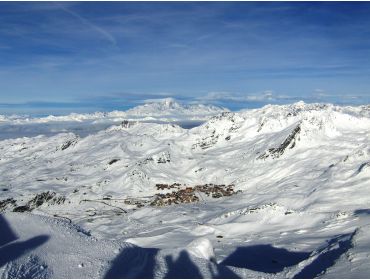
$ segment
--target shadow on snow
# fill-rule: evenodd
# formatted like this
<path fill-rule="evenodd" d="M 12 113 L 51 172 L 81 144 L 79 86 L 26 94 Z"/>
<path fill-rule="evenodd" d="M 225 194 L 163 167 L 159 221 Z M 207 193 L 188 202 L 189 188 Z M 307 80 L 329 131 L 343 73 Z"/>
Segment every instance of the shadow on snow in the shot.
<path fill-rule="evenodd" d="M 187 251 L 181 251 L 176 259 L 171 255 L 165 256 L 164 260 L 166 269 L 166 273 L 163 275 L 156 275 L 156 270 L 158 263 L 156 258 L 159 252 L 159 249 L 146 249 L 134 246 L 133 247 L 125 249 L 119 254 L 113 262 L 112 266 L 106 274 L 104 278 L 153 278 L 176 279 L 184 278 L 189 279 L 197 279 L 204 278 L 198 266 L 193 261 L 191 257 Z M 209 262 L 209 269 L 211 272 L 212 278 L 239 278 L 236 274 L 226 267 Z M 208 263 L 208 261 L 204 261 L 204 263 Z"/>
<path fill-rule="evenodd" d="M 18 238 L 12 230 L 5 218 L 1 214 L 0 216 L 0 268 L 9 262 L 10 262 L 20 257 L 24 254 L 38 247 L 46 242 L 50 238 L 46 235 L 40 235 L 29 239 L 25 241 L 12 242 L 18 239 Z"/>
<path fill-rule="evenodd" d="M 232 254 L 219 264 L 209 262 L 209 270 L 212 278 L 239 278 L 228 266 L 237 267 L 267 273 L 274 273 L 281 272 L 286 267 L 292 266 L 297 264 L 310 256 L 310 252 L 291 252 L 285 249 L 276 248 L 270 245 L 255 245 L 257 246 L 241 247 L 237 248 Z M 124 250 L 117 256 L 112 265 L 105 278 L 156 278 L 155 271 L 156 261 L 156 257 L 159 251 L 158 249 L 146 249 L 135 246 Z M 165 264 L 167 271 L 164 276 L 159 277 L 174 279 L 179 278 L 195 279 L 204 278 L 198 267 L 192 260 L 188 252 L 182 250 L 176 260 L 172 255 L 165 256 Z"/>
<path fill-rule="evenodd" d="M 198 259 L 205 268 L 208 264 L 207 270 L 210 274 L 211 278 L 239 278 L 228 266 L 238 267 L 260 272 L 269 273 L 277 273 L 282 271 L 287 267 L 293 266 L 310 257 L 314 259 L 311 263 L 307 264 L 294 278 L 314 278 L 326 271 L 329 267 L 333 266 L 340 257 L 353 247 L 353 239 L 357 231 L 352 233 L 339 235 L 327 241 L 327 245 L 314 253 L 304 252 L 293 252 L 280 248 L 276 248 L 270 245 L 257 245 L 238 248 L 230 255 L 219 264 L 214 263 L 206 260 Z M 161 258 L 159 249 L 142 248 L 132 245 L 132 247 L 126 248 L 114 259 L 110 268 L 104 278 L 203 278 L 200 268 L 193 262 L 194 258 L 186 251 L 179 252 L 178 256 L 170 255 Z M 16 241 L 18 238 L 2 215 L 0 215 L 0 267 L 18 258 L 45 243 L 50 237 L 46 235 L 40 235 L 29 239 L 25 241 Z M 370 214 L 368 209 L 357 210 L 355 214 Z M 159 276 L 161 265 L 165 267 L 165 274 Z"/>
<path fill-rule="evenodd" d="M 297 274 L 292 278 L 305 279 L 309 279 L 314 278 L 318 276 L 329 268 L 334 265 L 337 260 L 350 249 L 353 247 L 353 238 L 357 231 L 352 232 L 354 233 L 344 234 L 340 235 L 329 240 L 327 246 L 319 251 L 318 252 L 318 256 L 313 262 L 306 266 Z"/>
<path fill-rule="evenodd" d="M 370 209 L 358 209 L 354 211 L 354 213 L 356 216 L 365 215 L 370 215 Z"/>
<path fill-rule="evenodd" d="M 229 268 L 236 267 L 264 273 L 277 273 L 282 272 L 285 268 L 297 265 L 303 261 L 311 257 L 313 261 L 309 263 L 293 276 L 293 278 L 314 278 L 318 276 L 334 265 L 341 256 L 354 246 L 352 241 L 356 231 L 352 233 L 340 235 L 328 240 L 326 245 L 317 251 L 311 252 L 292 252 L 282 248 L 276 248 L 268 244 L 257 245 L 238 248 L 230 255 L 219 264 L 216 264 L 205 260 L 201 261 L 201 265 L 207 268 L 210 273 L 210 278 L 241 278 Z M 176 259 L 174 256 L 169 255 L 164 258 L 166 273 L 163 275 L 156 274 L 160 258 L 156 259 L 159 253 L 159 249 L 147 249 L 134 246 L 128 249 L 125 249 L 117 256 L 105 277 L 106 278 L 184 278 L 188 279 L 195 278 L 204 278 L 199 268 L 187 251 L 181 251 Z"/>
<path fill-rule="evenodd" d="M 268 273 L 277 273 L 283 271 L 285 267 L 293 266 L 306 259 L 310 256 L 310 252 L 291 252 L 285 249 L 277 248 L 270 245 L 257 245 L 253 246 L 243 247 L 238 247 L 235 251 L 224 260 L 223 260 L 221 264 L 231 266 L 238 267 L 261 272 Z"/>

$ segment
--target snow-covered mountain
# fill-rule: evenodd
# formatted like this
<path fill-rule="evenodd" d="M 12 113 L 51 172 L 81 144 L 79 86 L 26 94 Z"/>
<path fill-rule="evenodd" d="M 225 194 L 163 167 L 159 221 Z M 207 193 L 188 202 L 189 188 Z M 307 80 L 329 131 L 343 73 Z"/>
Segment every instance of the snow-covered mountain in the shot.
<path fill-rule="evenodd" d="M 34 123 L 65 122 L 75 122 L 92 121 L 96 120 L 100 122 L 103 121 L 121 121 L 125 119 L 167 121 L 197 120 L 206 121 L 209 117 L 224 111 L 228 111 L 227 109 L 211 105 L 195 104 L 197 105 L 187 105 L 178 103 L 172 98 L 166 98 L 164 99 L 153 100 L 143 105 L 140 105 L 126 111 L 97 112 L 89 114 L 83 114 L 73 113 L 63 116 L 58 116 L 50 115 L 46 117 L 36 118 L 15 115 L 9 116 L 0 115 L 0 123 L 11 123 L 15 124 Z"/>
<path fill-rule="evenodd" d="M 177 102 L 172 98 L 166 98 L 164 99 L 155 100 L 146 104 L 142 105 L 126 111 L 127 115 L 132 116 L 137 116 L 142 117 L 147 116 L 151 117 L 168 116 L 175 118 L 178 118 L 179 116 L 188 117 L 203 117 L 214 115 L 219 113 L 223 111 L 229 111 L 225 108 L 222 108 L 211 105 L 196 104 L 186 105 L 182 105 Z"/>
<path fill-rule="evenodd" d="M 50 115 L 46 117 L 34 117 L 14 115 L 8 116 L 0 115 L 0 140 L 10 138 L 25 137 L 29 137 L 41 135 L 51 136 L 63 132 L 71 132 L 83 137 L 105 129 L 112 125 L 120 124 L 123 121 L 134 121 L 164 123 L 175 123 L 187 128 L 195 126 L 222 112 L 228 111 L 227 109 L 210 105 L 187 105 L 181 104 L 170 98 L 148 102 L 149 103 L 135 107 L 127 111 L 97 112 L 89 114 L 83 114 L 73 113 L 63 116 L 58 116 Z"/>
<path fill-rule="evenodd" d="M 138 275 L 129 273 L 154 269 L 158 273 L 141 275 L 164 278 L 176 263 L 181 266 L 192 264 L 200 277 L 307 278 L 323 277 L 347 278 L 368 277 L 370 271 L 368 267 L 370 239 L 367 233 L 370 223 L 370 106 L 342 107 L 329 104 L 307 104 L 299 102 L 294 104 L 281 106 L 269 105 L 259 109 L 216 113 L 217 108 L 207 107 L 213 117 L 198 127 L 186 129 L 172 123 L 165 124 L 141 122 L 134 118 L 84 137 L 71 133 L 62 133 L 50 136 L 25 137 L 0 141 L 0 211 L 7 213 L 3 217 L 10 228 L 14 227 L 17 234 L 26 240 L 34 235 L 63 235 L 64 224 L 71 223 L 67 231 L 84 246 L 94 238 L 105 241 L 109 250 L 101 249 L 101 255 L 80 249 L 85 259 L 81 268 L 94 266 L 97 259 L 104 260 L 100 270 L 90 277 Z M 49 252 L 46 258 L 43 252 L 48 248 L 58 248 L 57 237 L 42 244 L 19 259 L 0 259 L 0 273 L 3 277 L 31 275 L 22 272 L 32 267 L 26 260 L 35 257 L 38 266 L 47 267 L 44 274 L 50 277 L 63 277 L 68 274 L 55 267 L 54 259 L 60 258 L 72 264 L 66 257 L 74 253 L 72 247 L 61 249 L 63 253 Z M 176 112 L 189 116 L 193 112 L 207 111 L 199 106 L 181 107 L 171 99 L 163 102 L 140 106 L 126 113 L 139 116 L 146 116 L 164 110 L 169 115 Z M 134 253 L 123 253 L 122 262 L 142 257 L 145 263 L 132 265 L 133 269 L 109 274 L 109 260 L 113 260 L 112 248 L 125 248 L 136 245 Z M 21 226 L 28 222 L 42 225 L 31 232 Z M 78 230 L 88 233 L 93 237 L 76 237 Z M 58 230 L 49 230 L 53 223 L 58 223 Z M 82 263 L 76 255 L 74 266 Z M 77 272 L 71 277 L 85 277 Z M 182 255 L 186 251 L 191 257 Z"/>

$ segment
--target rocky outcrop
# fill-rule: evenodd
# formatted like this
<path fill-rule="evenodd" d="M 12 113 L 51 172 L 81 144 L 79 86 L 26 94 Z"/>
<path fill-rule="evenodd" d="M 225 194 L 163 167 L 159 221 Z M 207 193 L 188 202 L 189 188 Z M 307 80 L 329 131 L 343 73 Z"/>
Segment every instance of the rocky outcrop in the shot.
<path fill-rule="evenodd" d="M 16 200 L 12 198 L 7 198 L 9 199 L 1 200 L 0 203 L 0 212 L 1 212 L 7 209 L 8 206 L 13 206 L 13 208 L 16 204 Z"/>
<path fill-rule="evenodd" d="M 58 196 L 55 192 L 51 192 L 47 191 L 39 194 L 36 194 L 34 198 L 33 198 L 24 205 L 14 207 L 13 212 L 29 212 L 35 209 L 48 202 L 49 205 L 60 204 L 64 203 L 65 201 L 65 197 L 63 196 Z"/>
<path fill-rule="evenodd" d="M 282 155 L 283 155 L 287 148 L 291 149 L 295 147 L 297 140 L 299 140 L 299 135 L 301 131 L 301 126 L 299 123 L 293 130 L 280 146 L 276 148 L 271 148 L 267 151 L 261 155 L 256 158 L 259 159 L 265 159 L 269 157 L 273 158 L 274 159 L 278 158 Z"/>
<path fill-rule="evenodd" d="M 78 141 L 78 138 L 73 139 L 69 140 L 62 144 L 63 145 L 59 148 L 63 151 L 71 147 L 75 146 Z"/>

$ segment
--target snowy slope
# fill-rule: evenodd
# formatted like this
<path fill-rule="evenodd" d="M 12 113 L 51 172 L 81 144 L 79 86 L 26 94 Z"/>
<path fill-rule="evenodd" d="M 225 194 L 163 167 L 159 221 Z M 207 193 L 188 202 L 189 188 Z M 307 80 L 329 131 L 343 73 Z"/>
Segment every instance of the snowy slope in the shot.
<path fill-rule="evenodd" d="M 370 241 L 366 234 L 370 224 L 369 196 L 370 186 L 370 110 L 369 106 L 341 107 L 328 104 L 307 104 L 301 102 L 282 106 L 269 105 L 259 109 L 236 112 L 224 112 L 213 117 L 199 127 L 184 129 L 175 124 L 164 124 L 129 121 L 83 137 L 70 133 L 0 141 L 0 211 L 7 213 L 6 220 L 15 221 L 30 211 L 35 214 L 67 220 L 81 227 L 95 238 L 108 242 L 129 242 L 143 248 L 154 248 L 171 252 L 197 244 L 202 240 L 207 246 L 193 249 L 191 254 L 208 258 L 207 262 L 198 265 L 207 268 L 210 258 L 242 277 L 291 278 L 335 277 L 340 278 L 369 277 L 368 261 Z M 175 184 L 182 184 L 178 189 L 213 183 L 231 185 L 239 192 L 227 197 L 212 197 L 197 191 L 198 202 L 160 207 L 150 205 L 158 194 L 171 193 L 173 189 L 159 190 L 156 184 Z M 204 269 L 202 276 L 212 276 L 210 269 Z M 160 106 L 177 107 L 169 101 Z M 138 110 L 145 116 L 146 106 Z M 23 213 L 11 214 L 12 210 Z M 59 277 L 61 272 L 52 276 Z"/>

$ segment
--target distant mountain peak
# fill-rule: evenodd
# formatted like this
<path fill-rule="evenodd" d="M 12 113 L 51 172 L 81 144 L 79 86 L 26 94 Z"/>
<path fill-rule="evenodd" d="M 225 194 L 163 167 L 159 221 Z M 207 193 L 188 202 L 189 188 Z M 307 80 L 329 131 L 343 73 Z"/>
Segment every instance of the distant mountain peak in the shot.
<path fill-rule="evenodd" d="M 172 98 L 163 98 L 165 99 L 158 100 L 158 102 L 163 104 L 164 105 L 170 107 L 174 105 L 179 105 L 179 103 L 174 100 L 176 99 Z"/>
<path fill-rule="evenodd" d="M 227 109 L 211 105 L 195 104 L 182 104 L 178 102 L 173 98 L 166 98 L 160 99 L 148 100 L 145 104 L 137 106 L 127 111 L 126 110 L 127 115 L 143 116 L 170 115 L 190 115 L 188 116 L 197 115 L 212 115 L 228 111 Z"/>
<path fill-rule="evenodd" d="M 153 99 L 147 100 L 144 106 L 150 106 L 154 104 L 158 105 L 162 105 L 162 106 L 170 108 L 171 107 L 177 107 L 181 105 L 173 98 L 169 97 L 166 98 L 158 99 Z"/>

